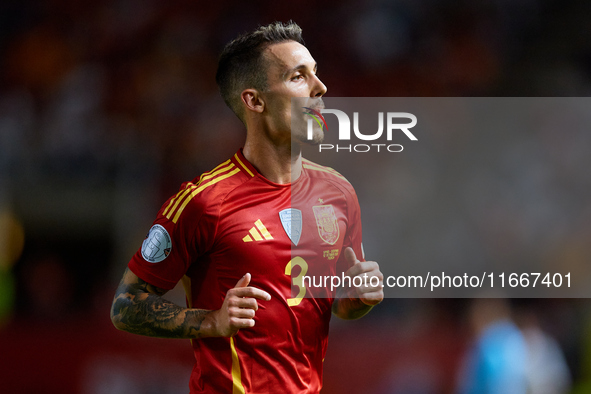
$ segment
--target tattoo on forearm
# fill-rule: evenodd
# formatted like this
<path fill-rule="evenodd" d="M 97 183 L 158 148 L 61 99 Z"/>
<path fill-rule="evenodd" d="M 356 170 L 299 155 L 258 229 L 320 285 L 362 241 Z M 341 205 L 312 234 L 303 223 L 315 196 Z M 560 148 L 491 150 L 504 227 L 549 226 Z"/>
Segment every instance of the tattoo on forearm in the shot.
<path fill-rule="evenodd" d="M 193 309 L 186 309 L 162 298 L 166 291 L 151 285 L 138 278 L 134 283 L 126 283 L 127 275 L 124 275 L 116 294 L 111 311 L 112 319 L 120 329 L 137 334 L 156 337 L 171 338 L 199 338 L 203 335 L 200 331 L 203 320 L 212 311 Z"/>

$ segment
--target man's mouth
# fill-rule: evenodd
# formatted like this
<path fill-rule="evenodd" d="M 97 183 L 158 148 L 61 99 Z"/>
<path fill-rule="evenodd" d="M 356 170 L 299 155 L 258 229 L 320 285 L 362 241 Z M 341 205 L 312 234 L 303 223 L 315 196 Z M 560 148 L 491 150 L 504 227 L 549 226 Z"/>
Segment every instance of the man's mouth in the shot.
<path fill-rule="evenodd" d="M 325 108 L 325 106 L 323 100 L 320 98 L 315 100 L 314 104 L 316 105 L 311 105 L 309 108 L 313 109 L 319 112 L 323 109 Z"/>
<path fill-rule="evenodd" d="M 304 113 L 313 117 L 322 128 L 322 125 L 320 122 L 320 119 L 324 125 L 325 128 L 328 132 L 328 127 L 325 120 L 320 111 L 324 108 L 323 102 L 322 104 L 321 102 L 322 106 L 315 106 L 314 108 L 310 107 L 302 107 L 307 110 L 309 111 Z"/>

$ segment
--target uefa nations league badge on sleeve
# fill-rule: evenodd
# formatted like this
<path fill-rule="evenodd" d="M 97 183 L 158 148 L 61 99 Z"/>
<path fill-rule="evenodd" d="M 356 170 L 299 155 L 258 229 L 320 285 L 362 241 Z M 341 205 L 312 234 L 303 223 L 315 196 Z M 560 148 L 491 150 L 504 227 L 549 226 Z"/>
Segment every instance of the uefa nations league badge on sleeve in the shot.
<path fill-rule="evenodd" d="M 163 226 L 156 224 L 151 228 L 142 245 L 141 252 L 142 255 L 145 260 L 151 263 L 157 263 L 163 261 L 170 254 L 172 247 L 171 239 L 167 231 Z"/>

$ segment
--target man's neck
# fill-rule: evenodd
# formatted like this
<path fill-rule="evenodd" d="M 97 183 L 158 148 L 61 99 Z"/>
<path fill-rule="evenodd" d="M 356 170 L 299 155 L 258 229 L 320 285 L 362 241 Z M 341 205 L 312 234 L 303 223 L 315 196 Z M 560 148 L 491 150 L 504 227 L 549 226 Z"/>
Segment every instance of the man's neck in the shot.
<path fill-rule="evenodd" d="M 243 151 L 245 157 L 264 177 L 272 182 L 280 184 L 288 184 L 298 179 L 301 174 L 302 166 L 301 150 L 299 147 L 288 145 L 277 146 L 268 141 L 255 141 L 247 139 Z"/>

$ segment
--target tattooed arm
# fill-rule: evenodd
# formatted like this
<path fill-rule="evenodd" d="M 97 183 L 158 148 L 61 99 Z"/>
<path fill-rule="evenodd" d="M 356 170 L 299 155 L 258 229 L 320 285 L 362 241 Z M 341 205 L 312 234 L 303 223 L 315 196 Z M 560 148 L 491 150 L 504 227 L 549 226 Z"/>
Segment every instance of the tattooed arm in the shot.
<path fill-rule="evenodd" d="M 199 338 L 217 336 L 234 336 L 240 329 L 254 326 L 254 316 L 258 306 L 256 299 L 270 300 L 270 295 L 262 290 L 248 286 L 250 279 L 250 274 L 246 274 L 233 289 L 228 290 L 222 306 L 219 310 L 214 311 L 191 308 L 184 308 L 162 298 L 166 290 L 151 285 L 138 277 L 127 268 L 115 294 L 111 310 L 111 319 L 116 328 L 135 334 L 157 337 L 170 338 Z"/>
<path fill-rule="evenodd" d="M 149 336 L 169 338 L 197 338 L 211 335 L 211 318 L 206 320 L 211 311 L 204 310 L 183 308 L 161 297 L 168 291 L 145 282 L 127 268 L 115 294 L 111 310 L 111 319 L 116 328 L 132 333 Z"/>

